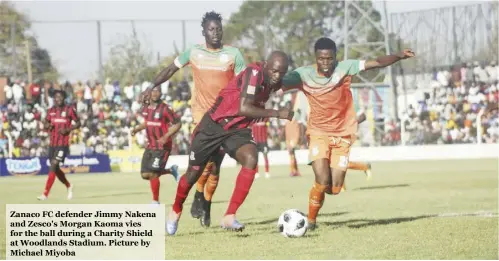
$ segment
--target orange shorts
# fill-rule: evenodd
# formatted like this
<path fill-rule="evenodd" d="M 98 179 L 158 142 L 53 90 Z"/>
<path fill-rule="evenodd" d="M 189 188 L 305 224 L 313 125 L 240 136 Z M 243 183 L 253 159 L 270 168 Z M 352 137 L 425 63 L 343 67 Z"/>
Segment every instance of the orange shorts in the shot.
<path fill-rule="evenodd" d="M 339 137 L 324 135 L 310 135 L 309 138 L 309 158 L 310 164 L 314 161 L 320 159 L 328 159 L 330 163 L 330 168 L 346 171 L 348 166 L 350 150 L 351 145 L 355 142 L 355 136 L 349 136 Z"/>
<path fill-rule="evenodd" d="M 288 149 L 293 149 L 298 147 L 299 145 L 299 139 L 297 138 L 293 139 L 286 139 L 286 145 Z"/>

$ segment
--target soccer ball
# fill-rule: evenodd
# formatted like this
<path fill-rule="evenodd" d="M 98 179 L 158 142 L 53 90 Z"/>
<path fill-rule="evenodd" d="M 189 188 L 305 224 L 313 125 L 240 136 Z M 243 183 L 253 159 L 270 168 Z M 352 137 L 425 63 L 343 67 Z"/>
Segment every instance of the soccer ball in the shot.
<path fill-rule="evenodd" d="M 304 236 L 307 231 L 308 227 L 308 223 L 307 216 L 299 210 L 295 209 L 290 209 L 283 212 L 280 216 L 278 220 L 278 229 L 281 234 L 285 237 L 300 237 Z"/>

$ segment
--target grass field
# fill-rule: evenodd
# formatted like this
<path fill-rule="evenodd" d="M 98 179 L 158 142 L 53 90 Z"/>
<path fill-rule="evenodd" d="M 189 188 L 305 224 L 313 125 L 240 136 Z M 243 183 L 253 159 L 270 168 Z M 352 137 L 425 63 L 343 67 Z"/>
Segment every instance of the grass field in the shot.
<path fill-rule="evenodd" d="M 257 179 L 245 203 L 241 208 L 238 217 L 248 227 L 241 233 L 223 231 L 218 225 L 230 198 L 238 168 L 224 168 L 212 209 L 212 229 L 201 228 L 197 219 L 191 219 L 189 211 L 194 189 L 188 199 L 177 235 L 166 239 L 166 259 L 498 259 L 498 160 L 485 160 L 437 161 L 373 163 L 373 179 L 367 183 L 363 172 L 351 171 L 347 176 L 347 192 L 327 197 L 318 219 L 319 228 L 302 238 L 286 239 L 276 232 L 276 224 L 279 214 L 290 207 L 308 211 L 308 194 L 313 181 L 313 175 L 310 166 L 301 166 L 303 177 L 290 179 L 287 166 L 271 167 L 272 179 Z M 75 196 L 71 203 L 107 204 L 112 203 L 149 203 L 151 199 L 148 183 L 141 180 L 138 174 L 123 174 L 116 173 L 97 175 L 69 175 L 70 180 L 75 186 Z M 0 196 L 3 206 L 7 203 L 38 203 L 36 198 L 43 189 L 46 175 L 22 178 L 10 177 L 0 179 Z M 162 177 L 161 200 L 171 206 L 176 187 L 172 177 Z M 65 188 L 59 183 L 55 183 L 51 197 L 46 203 L 65 203 Z M 5 257 L 5 226 L 0 225 L 0 250 Z M 0 223 L 5 224 L 5 205 L 0 211 Z"/>

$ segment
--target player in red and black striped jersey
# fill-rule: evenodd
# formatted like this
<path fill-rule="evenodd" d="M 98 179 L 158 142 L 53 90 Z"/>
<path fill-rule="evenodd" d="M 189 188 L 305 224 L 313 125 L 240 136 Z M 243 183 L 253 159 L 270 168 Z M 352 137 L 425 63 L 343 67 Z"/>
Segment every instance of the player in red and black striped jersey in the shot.
<path fill-rule="evenodd" d="M 159 176 L 166 174 L 172 174 L 178 182 L 179 177 L 177 164 L 167 169 L 165 169 L 172 147 L 172 137 L 180 130 L 181 126 L 180 118 L 160 99 L 161 95 L 160 86 L 156 86 L 151 91 L 149 104 L 143 107 L 141 113 L 144 118 L 144 122 L 135 128 L 132 132 L 132 136 L 145 129 L 147 135 L 148 145 L 143 154 L 141 165 L 141 175 L 144 180 L 149 180 L 151 189 L 153 196 L 153 204 L 159 204 L 159 195 L 160 183 Z"/>
<path fill-rule="evenodd" d="M 54 93 L 55 106 L 49 109 L 43 126 L 50 132 L 50 143 L 48 152 L 50 161 L 50 167 L 45 189 L 42 195 L 37 198 L 40 200 L 46 200 L 49 194 L 56 177 L 67 187 L 68 191 L 67 199 L 71 199 L 73 195 L 73 186 L 68 181 L 64 173 L 60 167 L 60 163 L 63 163 L 66 157 L 69 153 L 69 145 L 70 133 L 81 126 L 80 120 L 78 118 L 75 107 L 70 105 L 65 105 L 66 93 L 61 90 L 56 90 Z"/>
<path fill-rule="evenodd" d="M 254 140 L 256 143 L 257 151 L 262 153 L 264 158 L 265 168 L 265 176 L 266 178 L 270 178 L 269 169 L 268 152 L 269 150 L 267 142 L 268 132 L 267 120 L 255 123 L 252 127 L 252 132 Z M 257 172 L 255 176 L 255 178 L 259 178 L 258 167 L 257 168 Z"/>
<path fill-rule="evenodd" d="M 262 118 L 277 117 L 283 119 L 289 119 L 293 118 L 293 112 L 288 109 L 275 110 L 265 109 L 264 105 L 267 101 L 271 93 L 277 91 L 281 86 L 281 82 L 288 68 L 288 56 L 282 52 L 274 51 L 266 62 L 250 65 L 228 84 L 219 94 L 214 105 L 204 116 L 192 136 L 189 157 L 189 164 L 186 174 L 181 177 L 177 189 L 176 198 L 166 224 L 168 233 L 172 235 L 176 233 L 179 219 L 181 214 L 184 202 L 191 188 L 195 184 L 213 153 L 217 153 L 221 147 L 242 166 L 238 176 L 231 200 L 222 222 L 222 227 L 231 230 L 242 231 L 245 227 L 237 221 L 235 217 L 236 212 L 247 196 L 254 180 L 258 158 L 256 146 L 251 133 L 251 125 Z"/>

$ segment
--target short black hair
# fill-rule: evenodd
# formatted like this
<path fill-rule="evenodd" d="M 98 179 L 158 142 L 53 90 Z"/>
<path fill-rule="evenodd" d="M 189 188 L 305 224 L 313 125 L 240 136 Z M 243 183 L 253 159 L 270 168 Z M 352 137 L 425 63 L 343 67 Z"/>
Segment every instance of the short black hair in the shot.
<path fill-rule="evenodd" d="M 336 44 L 332 39 L 325 37 L 321 37 L 323 38 L 318 39 L 315 44 L 314 47 L 314 52 L 318 51 L 319 50 L 331 50 L 334 52 L 336 52 Z"/>
<path fill-rule="evenodd" d="M 64 97 L 62 98 L 66 98 L 66 92 L 62 90 L 56 89 L 58 90 L 54 90 L 53 95 L 54 98 L 58 92 L 59 93 Z"/>
<path fill-rule="evenodd" d="M 208 22 L 211 21 L 216 21 L 222 23 L 222 18 L 221 14 L 214 12 L 216 11 L 213 11 L 205 13 L 202 19 L 201 25 L 203 29 L 204 29 Z"/>

